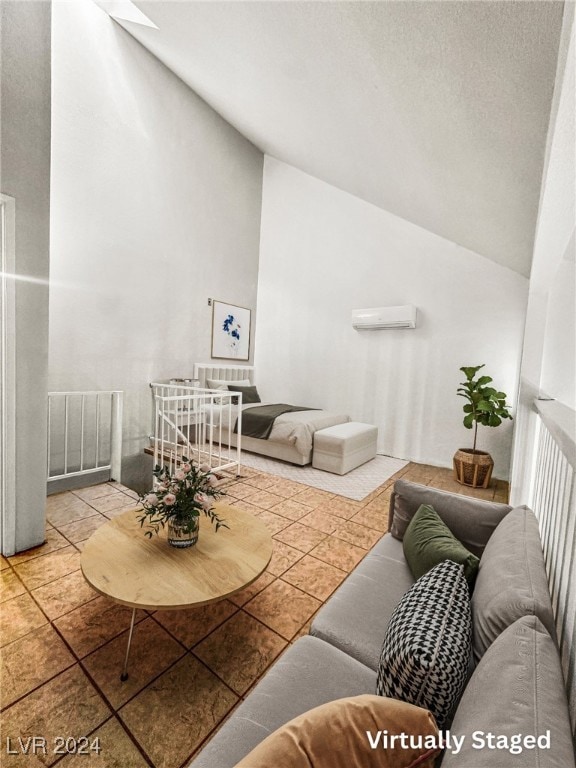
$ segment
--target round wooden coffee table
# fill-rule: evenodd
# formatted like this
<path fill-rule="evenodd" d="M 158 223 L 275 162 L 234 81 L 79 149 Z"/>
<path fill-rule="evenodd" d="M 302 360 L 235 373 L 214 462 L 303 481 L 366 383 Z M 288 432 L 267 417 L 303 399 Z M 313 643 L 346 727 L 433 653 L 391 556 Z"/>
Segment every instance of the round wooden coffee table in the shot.
<path fill-rule="evenodd" d="M 127 668 L 136 610 L 174 610 L 201 606 L 221 600 L 242 590 L 258 578 L 268 565 L 272 554 L 272 537 L 264 523 L 255 516 L 236 507 L 217 503 L 218 515 L 231 527 L 220 528 L 218 533 L 205 515 L 200 516 L 199 543 L 189 548 L 175 548 L 167 544 L 166 529 L 149 539 L 137 519 L 138 509 L 131 510 L 109 521 L 96 530 L 86 543 L 81 555 L 81 568 L 85 579 L 96 591 L 118 603 L 133 608 L 125 660 L 121 680 L 127 679 Z"/>

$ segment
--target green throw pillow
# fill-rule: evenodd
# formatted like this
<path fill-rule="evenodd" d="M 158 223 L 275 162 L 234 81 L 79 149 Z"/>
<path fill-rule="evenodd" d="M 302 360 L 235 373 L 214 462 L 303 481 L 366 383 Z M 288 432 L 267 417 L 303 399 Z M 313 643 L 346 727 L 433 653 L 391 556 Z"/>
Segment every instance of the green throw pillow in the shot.
<path fill-rule="evenodd" d="M 229 391 L 238 392 L 242 393 L 243 397 L 242 400 L 244 405 L 249 404 L 260 403 L 261 401 L 260 397 L 257 391 L 256 386 L 241 386 L 230 384 L 229 383 L 228 388 Z"/>
<path fill-rule="evenodd" d="M 403 547 L 405 556 L 413 576 L 417 580 L 435 566 L 445 560 L 450 560 L 464 566 L 464 574 L 469 586 L 473 586 L 479 566 L 479 558 L 466 549 L 445 524 L 431 505 L 421 505 L 409 524 L 403 538 Z"/>

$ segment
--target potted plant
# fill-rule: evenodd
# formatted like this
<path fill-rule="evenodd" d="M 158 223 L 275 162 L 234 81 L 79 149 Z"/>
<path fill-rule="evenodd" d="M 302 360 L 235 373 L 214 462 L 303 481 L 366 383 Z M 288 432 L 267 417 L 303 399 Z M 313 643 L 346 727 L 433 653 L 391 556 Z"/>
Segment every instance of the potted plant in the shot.
<path fill-rule="evenodd" d="M 140 496 L 139 500 L 142 505 L 141 515 L 138 519 L 142 528 L 146 523 L 150 530 L 145 531 L 146 536 L 151 537 L 167 524 L 168 528 L 168 544 L 177 547 L 190 547 L 198 541 L 199 517 L 202 512 L 215 524 L 216 532 L 221 527 L 229 527 L 214 510 L 213 501 L 225 493 L 217 488 L 218 480 L 208 465 L 198 466 L 184 456 L 182 462 L 172 476 L 166 467 L 157 466 L 154 470 L 155 483 L 152 491 Z"/>
<path fill-rule="evenodd" d="M 513 419 L 506 403 L 506 394 L 489 385 L 494 381 L 490 376 L 484 375 L 475 378 L 479 370 L 485 366 L 483 365 L 459 368 L 466 375 L 466 381 L 460 383 L 456 393 L 467 401 L 463 407 L 464 415 L 463 424 L 468 429 L 474 428 L 473 448 L 458 449 L 453 460 L 455 476 L 459 483 L 470 486 L 488 488 L 494 464 L 493 460 L 489 453 L 476 449 L 478 424 L 494 428 L 499 426 L 504 419 Z"/>

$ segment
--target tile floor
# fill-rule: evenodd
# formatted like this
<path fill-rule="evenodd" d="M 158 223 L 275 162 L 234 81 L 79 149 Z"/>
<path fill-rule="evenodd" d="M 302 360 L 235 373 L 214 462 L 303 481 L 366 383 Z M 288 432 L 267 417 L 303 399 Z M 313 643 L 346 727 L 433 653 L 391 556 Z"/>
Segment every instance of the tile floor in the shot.
<path fill-rule="evenodd" d="M 315 613 L 385 531 L 392 483 L 400 476 L 435 487 L 506 502 L 507 484 L 496 480 L 488 490 L 472 490 L 456 484 L 450 471 L 412 463 L 359 503 L 294 482 L 246 469 L 241 480 L 228 485 L 226 502 L 236 504 L 264 519 L 274 537 L 274 555 L 266 572 L 245 591 L 217 604 L 189 611 L 138 613 L 131 653 L 130 677 L 124 684 L 119 681 L 131 611 L 95 593 L 84 581 L 79 566 L 83 544 L 98 526 L 135 505 L 136 494 L 118 483 L 109 483 L 48 497 L 46 544 L 1 561 L 1 700 L 2 738 L 0 762 L 4 768 L 101 766 L 107 768 L 179 768 L 185 765 L 290 643 L 306 632 Z M 67 737 L 77 738 L 76 746 L 89 754 L 59 754 Z M 46 755 L 43 741 L 27 742 L 31 736 L 45 739 Z"/>

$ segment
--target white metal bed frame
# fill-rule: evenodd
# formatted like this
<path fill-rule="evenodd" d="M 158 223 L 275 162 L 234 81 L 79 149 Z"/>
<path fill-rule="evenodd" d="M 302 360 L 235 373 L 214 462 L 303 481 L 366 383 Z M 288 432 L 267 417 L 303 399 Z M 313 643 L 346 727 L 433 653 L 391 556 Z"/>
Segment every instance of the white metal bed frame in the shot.
<path fill-rule="evenodd" d="M 219 365 L 200 363 L 194 364 L 194 379 L 199 381 L 202 388 L 207 388 L 208 380 L 223 380 L 229 382 L 248 380 L 253 384 L 255 383 L 255 370 L 254 366 L 247 366 Z"/>

